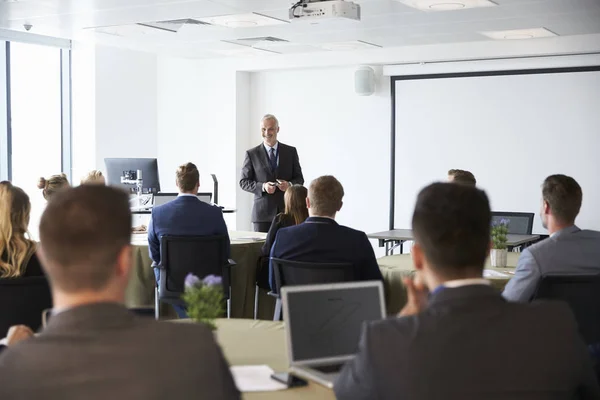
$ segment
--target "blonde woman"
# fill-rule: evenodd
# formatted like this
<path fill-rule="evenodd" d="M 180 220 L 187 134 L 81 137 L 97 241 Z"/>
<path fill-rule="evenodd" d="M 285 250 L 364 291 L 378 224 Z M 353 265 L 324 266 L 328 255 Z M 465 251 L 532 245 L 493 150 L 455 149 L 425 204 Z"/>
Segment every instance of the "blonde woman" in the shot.
<path fill-rule="evenodd" d="M 45 200 L 49 200 L 53 194 L 62 189 L 70 187 L 68 180 L 65 174 L 54 175 L 48 178 L 41 177 L 38 182 L 38 188 L 41 189 Z"/>
<path fill-rule="evenodd" d="M 91 170 L 81 181 L 81 185 L 86 184 L 90 184 L 105 185 L 106 183 L 105 177 L 103 175 L 101 171 L 97 170 Z"/>
<path fill-rule="evenodd" d="M 27 228 L 29 223 L 31 206 L 28 195 L 21 189 L 3 180 L 0 184 L 0 202 L 3 206 L 0 210 L 0 278 L 12 278 L 30 276 L 39 276 L 43 275 L 40 263 L 36 254 L 37 244 L 28 238 Z"/>

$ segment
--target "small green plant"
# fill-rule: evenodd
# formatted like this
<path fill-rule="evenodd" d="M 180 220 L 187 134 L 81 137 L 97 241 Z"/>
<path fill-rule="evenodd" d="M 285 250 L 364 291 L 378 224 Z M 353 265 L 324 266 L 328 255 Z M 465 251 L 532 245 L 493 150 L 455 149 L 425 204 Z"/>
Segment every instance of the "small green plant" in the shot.
<path fill-rule="evenodd" d="M 224 312 L 224 294 L 222 284 L 222 278 L 214 275 L 209 275 L 202 280 L 192 274 L 187 274 L 185 281 L 185 291 L 182 297 L 187 306 L 187 313 L 189 317 L 195 321 L 206 324 L 212 330 L 216 330 L 215 320 L 223 316 Z"/>
<path fill-rule="evenodd" d="M 502 219 L 499 221 L 497 221 L 492 224 L 491 232 L 491 236 L 493 245 L 493 249 L 507 249 L 507 240 L 508 228 L 510 220 L 506 219 Z"/>

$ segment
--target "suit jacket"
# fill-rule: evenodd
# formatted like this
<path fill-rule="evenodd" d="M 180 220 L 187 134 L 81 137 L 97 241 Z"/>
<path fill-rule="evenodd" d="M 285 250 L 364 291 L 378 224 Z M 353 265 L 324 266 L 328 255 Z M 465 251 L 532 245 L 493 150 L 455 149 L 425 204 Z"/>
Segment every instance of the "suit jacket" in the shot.
<path fill-rule="evenodd" d="M 349 262 L 353 264 L 360 280 L 383 280 L 373 249 L 365 233 L 338 224 L 331 218 L 309 217 L 303 224 L 280 229 L 271 251 L 271 257 L 297 261 L 328 263 L 345 263 Z M 269 269 L 269 279 L 272 290 L 275 290 L 275 279 L 272 264 Z"/>
<path fill-rule="evenodd" d="M 574 317 L 566 304 L 555 302 L 524 304 L 506 302 L 493 288 L 485 285 L 471 285 L 452 289 L 446 288 L 432 295 L 427 310 L 417 315 L 371 322 L 364 324 L 356 358 L 345 365 L 333 388 L 339 400 L 357 399 L 466 400 L 487 399 L 498 400 L 600 399 L 600 389 L 592 371 L 590 357 L 578 333 Z"/>
<path fill-rule="evenodd" d="M 600 273 L 600 232 L 588 230 L 580 230 L 576 225 L 557 232 L 550 237 L 525 249 L 520 256 L 514 277 L 506 285 L 503 295 L 507 300 L 525 302 L 531 301 L 541 277 L 545 275 L 574 275 L 578 274 L 591 275 Z"/>
<path fill-rule="evenodd" d="M 36 399 L 54 400 L 159 399 L 239 399 L 240 395 L 235 386 L 227 364 L 210 330 L 203 325 L 159 322 L 149 318 L 136 317 L 121 305 L 114 303 L 98 303 L 66 310 L 52 317 L 40 334 L 3 351 L 0 357 L 0 398 L 17 400 Z"/>
<path fill-rule="evenodd" d="M 174 200 L 153 209 L 148 229 L 148 236 L 150 257 L 156 265 L 160 262 L 160 238 L 165 235 L 196 236 L 201 236 L 224 235 L 228 237 L 228 233 L 221 209 L 218 207 L 207 204 L 201 201 L 195 196 L 179 196 Z M 230 254 L 229 242 L 228 241 L 227 256 Z"/>
<path fill-rule="evenodd" d="M 273 171 L 270 165 L 269 158 L 263 143 L 260 145 L 247 151 L 245 155 L 244 163 L 241 171 L 240 186 L 243 190 L 254 194 L 254 203 L 252 211 L 252 222 L 271 222 L 276 215 L 284 211 L 284 193 L 277 188 L 274 194 L 270 195 L 263 191 L 262 187 L 265 182 L 274 182 L 278 179 L 287 181 L 293 184 L 303 185 L 304 181 L 298 155 L 296 148 L 280 143 L 278 144 L 279 162 L 277 169 Z"/>

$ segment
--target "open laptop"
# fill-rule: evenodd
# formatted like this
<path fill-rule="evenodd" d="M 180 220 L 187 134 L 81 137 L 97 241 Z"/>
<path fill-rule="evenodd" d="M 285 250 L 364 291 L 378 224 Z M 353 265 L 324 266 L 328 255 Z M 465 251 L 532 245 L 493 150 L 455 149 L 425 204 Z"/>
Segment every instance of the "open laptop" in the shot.
<path fill-rule="evenodd" d="M 287 346 L 291 373 L 300 377 L 313 380 L 331 389 L 344 363 L 353 358 L 356 353 L 364 321 L 379 320 L 386 317 L 383 288 L 381 281 L 366 281 L 362 282 L 283 287 L 281 292 L 286 328 Z"/>
<path fill-rule="evenodd" d="M 171 201 L 176 199 L 179 193 L 158 193 L 154 195 L 154 206 L 159 206 L 167 203 Z M 209 192 L 205 193 L 198 193 L 197 196 L 199 200 L 209 204 L 211 204 L 212 197 L 212 193 Z"/>

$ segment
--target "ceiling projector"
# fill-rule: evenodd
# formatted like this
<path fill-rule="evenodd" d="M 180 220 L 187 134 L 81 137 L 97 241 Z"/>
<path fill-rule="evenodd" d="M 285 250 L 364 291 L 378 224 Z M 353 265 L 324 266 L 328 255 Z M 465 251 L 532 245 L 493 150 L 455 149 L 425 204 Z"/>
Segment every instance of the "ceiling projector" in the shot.
<path fill-rule="evenodd" d="M 360 21 L 361 17 L 360 10 L 360 5 L 349 1 L 341 0 L 300 0 L 293 4 L 289 11 L 290 20 L 295 21 L 317 21 L 342 18 Z"/>

